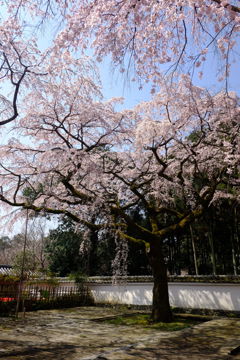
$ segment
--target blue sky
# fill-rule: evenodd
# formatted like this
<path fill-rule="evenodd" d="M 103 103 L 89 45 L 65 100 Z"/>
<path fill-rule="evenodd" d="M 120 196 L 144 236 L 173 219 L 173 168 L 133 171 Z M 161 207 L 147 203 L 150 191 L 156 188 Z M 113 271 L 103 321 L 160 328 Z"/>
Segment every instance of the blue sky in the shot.
<path fill-rule="evenodd" d="M 150 91 L 152 87 L 148 84 L 144 84 L 140 91 L 138 82 L 133 82 L 129 79 L 126 79 L 126 75 L 120 74 L 118 68 L 112 69 L 111 60 L 107 59 L 102 63 L 98 63 L 103 89 L 103 93 L 106 98 L 117 97 L 125 97 L 123 108 L 130 108 L 136 105 L 140 102 L 149 100 L 151 97 Z M 202 70 L 203 72 L 203 76 L 201 80 L 198 75 L 199 69 L 195 69 L 193 80 L 194 85 L 206 88 L 211 92 L 215 93 L 225 89 L 225 81 L 217 81 L 216 70 L 219 65 L 219 58 L 216 54 L 212 53 L 203 66 Z M 232 70 L 228 82 L 228 90 L 237 92 L 240 96 L 240 64 L 237 62 L 232 64 Z"/>
<path fill-rule="evenodd" d="M 117 109 L 127 108 L 131 108 L 140 102 L 149 100 L 151 97 L 150 90 L 151 92 L 151 84 L 142 84 L 143 86 L 140 91 L 138 82 L 132 82 L 131 79 L 135 75 L 131 73 L 127 76 L 119 72 L 119 68 L 113 67 L 109 56 L 101 63 L 97 63 L 100 73 L 103 89 L 103 94 L 106 99 L 114 97 L 124 97 L 125 99 L 124 104 Z M 221 65 L 222 60 L 219 55 L 219 51 L 215 45 L 212 45 L 209 49 L 207 60 L 200 69 L 196 68 L 193 78 L 193 83 L 198 86 L 208 88 L 210 92 L 215 93 L 225 88 L 224 82 L 217 81 L 217 76 L 216 71 Z M 45 22 L 44 31 L 38 33 L 39 37 L 39 46 L 43 49 L 50 45 L 52 40 L 64 24 L 56 26 L 56 20 Z M 239 61 L 233 64 L 228 84 L 228 90 L 233 90 L 240 94 L 240 72 Z M 240 54 L 238 52 L 240 43 L 235 46 L 236 59 L 239 59 Z M 87 55 L 92 56 L 94 52 L 92 48 L 87 50 Z M 203 71 L 203 76 L 201 80 L 199 79 L 198 72 Z M 166 70 L 168 66 L 162 65 L 162 69 Z"/>

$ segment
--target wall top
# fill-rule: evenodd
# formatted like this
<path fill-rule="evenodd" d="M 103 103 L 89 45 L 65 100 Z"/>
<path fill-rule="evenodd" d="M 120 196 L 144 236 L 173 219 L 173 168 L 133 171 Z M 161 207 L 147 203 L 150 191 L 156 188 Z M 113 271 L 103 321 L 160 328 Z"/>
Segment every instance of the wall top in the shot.
<path fill-rule="evenodd" d="M 192 282 L 196 283 L 200 282 L 205 283 L 240 283 L 240 276 L 230 275 L 219 275 L 215 276 L 211 275 L 203 275 L 199 276 L 193 275 L 172 275 L 168 277 L 168 282 Z M 117 283 L 121 283 L 148 282 L 153 282 L 153 276 L 133 276 L 119 277 L 115 280 L 110 276 L 94 276 L 88 278 L 87 283 L 111 283 L 115 282 Z"/>

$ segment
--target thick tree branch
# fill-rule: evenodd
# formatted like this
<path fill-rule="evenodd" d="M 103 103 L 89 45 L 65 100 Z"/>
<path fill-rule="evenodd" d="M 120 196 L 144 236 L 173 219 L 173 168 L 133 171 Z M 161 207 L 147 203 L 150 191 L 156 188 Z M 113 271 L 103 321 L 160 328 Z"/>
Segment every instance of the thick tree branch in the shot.
<path fill-rule="evenodd" d="M 240 13 L 240 7 L 238 7 L 229 3 L 228 3 L 224 5 L 224 8 L 226 8 L 238 13 Z M 216 3 L 217 3 L 222 6 L 223 6 L 222 3 L 222 1 L 220 0 L 211 0 Z"/>
<path fill-rule="evenodd" d="M 141 238 L 142 240 L 143 241 L 148 243 L 152 241 L 152 239 L 159 238 L 149 230 L 139 225 L 128 215 L 127 215 L 125 211 L 123 211 L 121 207 L 113 206 L 111 208 L 111 212 L 116 216 L 118 216 L 122 218 L 126 223 L 128 225 L 129 229 L 131 229 L 137 234 L 139 239 Z"/>
<path fill-rule="evenodd" d="M 9 205 L 13 207 L 15 207 L 27 209 L 32 210 L 37 213 L 46 213 L 58 215 L 64 215 L 68 217 L 74 221 L 74 222 L 83 224 L 85 226 L 93 230 L 99 230 L 105 225 L 103 224 L 94 224 L 85 220 L 80 218 L 68 210 L 62 209 L 55 209 L 45 206 L 36 206 L 27 202 L 14 202 L 9 200 L 1 194 L 0 195 L 0 200 Z"/>

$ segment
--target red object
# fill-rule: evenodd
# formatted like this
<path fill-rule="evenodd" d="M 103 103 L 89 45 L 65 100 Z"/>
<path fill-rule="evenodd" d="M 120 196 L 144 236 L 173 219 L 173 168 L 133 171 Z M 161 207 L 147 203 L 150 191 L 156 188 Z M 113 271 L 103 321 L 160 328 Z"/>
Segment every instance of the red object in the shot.
<path fill-rule="evenodd" d="M 15 300 L 14 298 L 6 297 L 2 297 L 4 298 L 0 298 L 0 301 L 5 302 L 9 302 Z"/>

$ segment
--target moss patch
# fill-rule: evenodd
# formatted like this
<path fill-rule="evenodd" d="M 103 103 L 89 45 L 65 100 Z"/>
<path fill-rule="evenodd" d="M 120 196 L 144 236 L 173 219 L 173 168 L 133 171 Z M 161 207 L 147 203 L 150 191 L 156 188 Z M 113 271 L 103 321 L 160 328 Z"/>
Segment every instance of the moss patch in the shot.
<path fill-rule="evenodd" d="M 137 327 L 156 329 L 162 331 L 175 331 L 190 327 L 198 324 L 207 320 L 203 320 L 192 318 L 177 316 L 174 317 L 173 322 L 169 323 L 157 322 L 152 322 L 149 314 L 136 314 L 129 316 L 117 316 L 113 318 L 109 319 L 105 319 L 103 322 L 110 324 L 117 325 L 137 326 Z"/>

